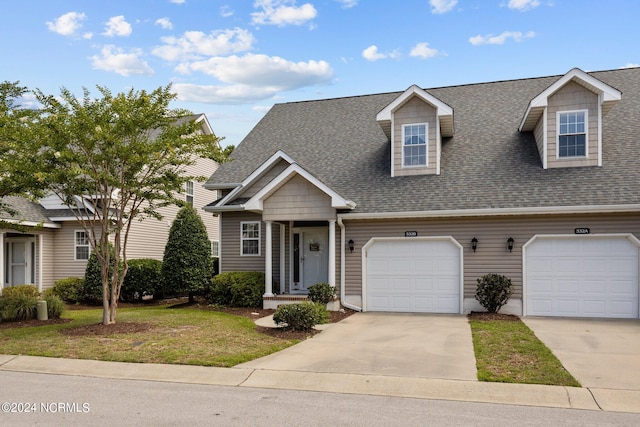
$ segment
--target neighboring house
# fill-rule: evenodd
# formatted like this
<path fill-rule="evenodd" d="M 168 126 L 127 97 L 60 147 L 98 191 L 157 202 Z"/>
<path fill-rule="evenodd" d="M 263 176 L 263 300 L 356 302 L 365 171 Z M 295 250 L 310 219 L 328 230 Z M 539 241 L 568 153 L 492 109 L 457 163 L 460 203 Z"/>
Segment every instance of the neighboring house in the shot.
<path fill-rule="evenodd" d="M 342 305 L 364 311 L 463 313 L 482 309 L 474 297 L 478 278 L 487 273 L 500 273 L 512 278 L 515 292 L 503 312 L 524 315 L 639 318 L 638 275 L 640 224 L 640 68 L 588 73 L 573 68 L 566 75 L 428 89 L 412 86 L 407 91 L 275 105 L 233 152 L 232 159 L 213 174 L 204 187 L 221 191 L 221 198 L 204 208 L 221 216 L 221 271 L 257 270 L 266 272 L 264 304 L 271 307 L 302 294 L 313 283 L 326 281 L 338 287 Z"/>
<path fill-rule="evenodd" d="M 52 287 L 55 280 L 67 277 L 84 277 L 87 261 L 91 252 L 87 235 L 71 210 L 56 196 L 52 195 L 34 203 L 19 197 L 8 197 L 3 200 L 18 213 L 13 218 L 2 212 L 2 220 L 23 225 L 23 230 L 0 229 L 0 275 L 3 279 L 3 286 L 10 286 L 28 283 L 36 284 L 40 290 Z M 153 218 L 133 222 L 127 246 L 127 256 L 129 260 L 139 258 L 152 258 L 162 260 L 170 228 L 179 210 L 178 206 L 170 206 L 159 209 L 163 219 L 159 221 Z M 185 201 L 192 204 L 200 212 L 207 229 L 214 251 L 219 247 L 218 226 L 218 219 L 200 208 L 211 200 L 212 193 L 202 187 L 202 183 L 188 182 L 183 195 Z M 209 159 L 199 158 L 195 164 L 187 168 L 187 173 L 196 176 L 206 176 L 218 167 L 217 163 Z M 205 115 L 199 115 L 197 119 L 202 125 L 202 131 L 207 134 L 214 133 Z M 92 203 L 84 201 L 90 207 Z M 78 209 L 82 206 L 79 201 Z"/>

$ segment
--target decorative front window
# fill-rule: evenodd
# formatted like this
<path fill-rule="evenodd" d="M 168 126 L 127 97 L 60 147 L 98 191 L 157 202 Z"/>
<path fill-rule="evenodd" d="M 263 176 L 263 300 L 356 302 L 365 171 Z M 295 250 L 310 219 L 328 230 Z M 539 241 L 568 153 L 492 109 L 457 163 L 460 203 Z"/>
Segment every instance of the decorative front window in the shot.
<path fill-rule="evenodd" d="M 577 157 L 586 157 L 587 127 L 586 123 L 587 111 L 573 111 L 571 112 L 562 112 L 558 113 L 558 158 Z"/>
<path fill-rule="evenodd" d="M 75 260 L 88 260 L 90 253 L 90 245 L 88 236 L 85 231 L 75 231 L 74 246 L 74 252 Z"/>
<path fill-rule="evenodd" d="M 403 125 L 403 166 L 427 166 L 427 134 L 428 128 L 427 124 Z"/>
<path fill-rule="evenodd" d="M 260 222 L 241 222 L 241 255 L 260 255 Z"/>
<path fill-rule="evenodd" d="M 193 181 L 189 181 L 185 183 L 185 200 L 188 205 L 193 206 L 194 202 L 194 183 Z"/>

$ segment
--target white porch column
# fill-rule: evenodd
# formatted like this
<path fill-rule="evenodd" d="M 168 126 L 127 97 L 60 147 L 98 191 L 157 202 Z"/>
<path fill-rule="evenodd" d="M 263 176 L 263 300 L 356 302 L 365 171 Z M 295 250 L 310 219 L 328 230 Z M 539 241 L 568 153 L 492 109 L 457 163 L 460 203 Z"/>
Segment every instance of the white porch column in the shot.
<path fill-rule="evenodd" d="M 272 222 L 268 220 L 265 224 L 266 227 L 265 234 L 265 297 L 270 297 L 274 296 L 272 286 L 273 288 L 272 279 L 272 261 Z"/>
<path fill-rule="evenodd" d="M 0 232 L 0 293 L 5 284 L 5 264 L 4 243 L 4 237 L 5 233 L 4 232 Z"/>
<path fill-rule="evenodd" d="M 280 236 L 280 288 L 279 290 L 280 294 L 283 294 L 285 290 L 285 226 L 284 222 L 279 224 Z"/>
<path fill-rule="evenodd" d="M 43 267 L 44 261 L 44 234 L 38 234 L 37 237 L 39 246 L 38 255 L 38 261 L 39 259 L 38 268 L 38 286 L 39 292 L 43 292 L 43 275 L 44 265 Z"/>
<path fill-rule="evenodd" d="M 336 245 L 335 228 L 336 220 L 329 220 L 329 244 L 328 277 L 328 281 L 330 286 L 336 286 L 335 276 L 336 258 Z"/>

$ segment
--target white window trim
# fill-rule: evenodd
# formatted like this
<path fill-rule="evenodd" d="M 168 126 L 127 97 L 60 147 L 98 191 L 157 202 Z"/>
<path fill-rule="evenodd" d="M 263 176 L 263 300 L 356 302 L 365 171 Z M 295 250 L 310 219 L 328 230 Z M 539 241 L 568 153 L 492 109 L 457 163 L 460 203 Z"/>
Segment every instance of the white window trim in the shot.
<path fill-rule="evenodd" d="M 89 242 L 89 238 L 88 233 L 84 230 L 74 230 L 73 238 L 74 240 L 74 261 L 86 261 L 90 258 L 91 254 L 91 246 Z M 81 247 L 87 247 L 88 249 L 88 254 L 87 259 L 82 258 L 82 259 L 78 258 L 77 255 L 78 254 L 77 249 Z M 78 245 L 77 234 L 79 233 L 84 233 L 87 239 L 87 245 Z"/>
<path fill-rule="evenodd" d="M 556 111 L 556 160 L 564 160 L 587 159 L 589 156 L 589 125 L 588 121 L 589 115 L 589 109 L 580 109 L 578 110 L 570 110 Z M 580 112 L 584 113 L 585 139 L 585 156 L 571 156 L 561 157 L 560 154 L 559 142 L 561 134 L 560 133 L 560 114 L 580 113 Z"/>
<path fill-rule="evenodd" d="M 193 181 L 189 181 L 185 182 L 185 201 L 192 206 L 196 205 L 195 204 L 195 182 Z M 189 184 L 191 184 L 191 188 L 189 190 Z M 191 202 L 189 202 L 189 198 L 191 198 Z"/>
<path fill-rule="evenodd" d="M 220 256 L 220 241 L 218 240 L 211 240 L 211 249 L 212 257 L 219 258 Z M 214 248 L 218 250 L 214 252 Z"/>
<path fill-rule="evenodd" d="M 408 123 L 402 125 L 401 147 L 402 147 L 401 153 L 402 159 L 402 168 L 423 168 L 428 167 L 429 163 L 429 125 L 428 121 L 423 123 Z M 405 129 L 410 126 L 425 126 L 425 165 L 405 165 L 405 147 L 410 147 L 405 144 Z"/>
<path fill-rule="evenodd" d="M 242 221 L 240 224 L 240 256 L 261 256 L 261 221 Z M 257 239 L 258 243 L 258 254 L 247 254 L 243 253 L 243 242 L 246 240 L 256 240 L 256 238 L 243 238 L 243 229 L 245 224 L 258 224 L 258 235 Z"/>

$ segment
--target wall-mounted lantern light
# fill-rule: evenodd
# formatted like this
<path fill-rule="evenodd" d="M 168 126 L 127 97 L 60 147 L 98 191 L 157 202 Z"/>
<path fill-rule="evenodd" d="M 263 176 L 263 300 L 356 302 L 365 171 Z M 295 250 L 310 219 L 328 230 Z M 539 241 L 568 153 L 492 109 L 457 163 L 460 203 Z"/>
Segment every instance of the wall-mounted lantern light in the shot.
<path fill-rule="evenodd" d="M 478 243 L 478 240 L 475 236 L 471 241 L 471 247 L 474 253 L 476 252 Z"/>
<path fill-rule="evenodd" d="M 512 252 L 514 245 L 514 239 L 511 237 L 509 237 L 507 241 L 508 247 L 509 252 Z"/>
<path fill-rule="evenodd" d="M 348 246 L 351 253 L 354 251 L 354 247 L 355 245 L 353 240 L 351 238 L 348 242 Z"/>

